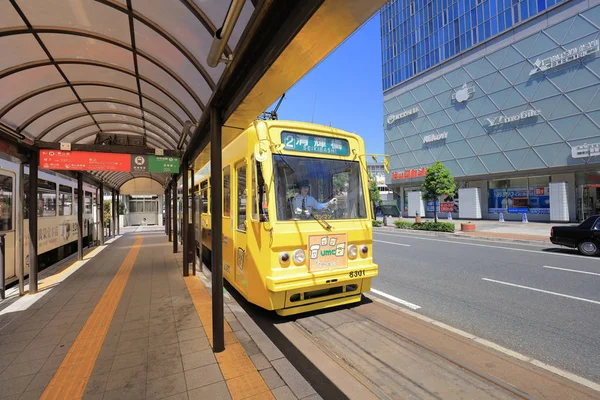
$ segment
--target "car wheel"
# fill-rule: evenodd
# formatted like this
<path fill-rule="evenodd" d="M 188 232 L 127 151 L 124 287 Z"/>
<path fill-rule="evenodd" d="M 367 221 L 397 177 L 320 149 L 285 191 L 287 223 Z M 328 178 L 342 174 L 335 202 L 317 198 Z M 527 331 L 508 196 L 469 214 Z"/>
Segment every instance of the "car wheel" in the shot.
<path fill-rule="evenodd" d="M 592 241 L 587 240 L 579 243 L 578 248 L 578 249 L 583 255 L 590 256 L 596 255 L 599 253 L 599 249 L 597 244 L 596 243 Z"/>

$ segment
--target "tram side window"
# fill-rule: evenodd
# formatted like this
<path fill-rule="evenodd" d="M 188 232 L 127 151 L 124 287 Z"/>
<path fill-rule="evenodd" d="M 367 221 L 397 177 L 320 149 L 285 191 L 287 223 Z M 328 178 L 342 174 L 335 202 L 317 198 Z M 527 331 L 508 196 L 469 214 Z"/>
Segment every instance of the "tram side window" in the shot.
<path fill-rule="evenodd" d="M 29 175 L 25 175 L 23 183 L 24 188 L 23 205 L 22 203 L 23 211 L 23 218 L 28 220 L 29 216 L 29 199 L 28 201 L 29 193 Z"/>
<path fill-rule="evenodd" d="M 252 186 L 253 190 L 252 199 L 252 213 L 253 219 L 258 220 L 262 222 L 268 221 L 268 217 L 267 200 L 266 190 L 262 173 L 262 166 L 260 162 L 255 162 L 254 174 L 252 176 Z"/>
<path fill-rule="evenodd" d="M 12 230 L 12 212 L 13 190 L 13 178 L 8 176 L 4 176 L 0 175 L 0 231 L 8 231 Z"/>
<path fill-rule="evenodd" d="M 246 219 L 246 167 L 244 166 L 237 169 L 237 190 L 238 194 L 237 199 L 237 210 L 238 220 L 237 222 L 238 230 L 245 231 L 247 226 L 245 225 Z"/>
<path fill-rule="evenodd" d="M 92 212 L 92 193 L 90 192 L 85 191 L 84 194 L 84 204 L 85 214 L 91 214 Z"/>
<path fill-rule="evenodd" d="M 72 188 L 68 186 L 63 185 L 59 185 L 59 216 L 72 215 L 73 207 L 73 197 Z"/>
<path fill-rule="evenodd" d="M 202 208 L 201 213 L 205 213 L 204 214 L 208 213 L 208 183 L 209 182 L 205 181 L 201 183 L 200 188 L 201 194 Z"/>
<path fill-rule="evenodd" d="M 231 210 L 230 203 L 231 199 L 230 192 L 230 168 L 228 165 L 223 171 L 223 216 L 230 217 L 231 215 Z"/>
<path fill-rule="evenodd" d="M 56 216 L 56 206 L 57 198 L 56 187 L 56 183 L 41 179 L 38 179 L 38 217 L 51 217 Z"/>

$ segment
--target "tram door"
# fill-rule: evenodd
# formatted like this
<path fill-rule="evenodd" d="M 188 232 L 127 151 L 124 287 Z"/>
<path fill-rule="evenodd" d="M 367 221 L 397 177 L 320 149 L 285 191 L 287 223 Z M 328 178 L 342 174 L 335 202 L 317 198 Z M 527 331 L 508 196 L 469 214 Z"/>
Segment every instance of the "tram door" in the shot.
<path fill-rule="evenodd" d="M 0 232 L 5 234 L 5 280 L 10 281 L 14 280 L 16 275 L 15 264 L 15 219 L 14 198 L 16 178 L 14 174 L 6 171 L 0 171 Z"/>
<path fill-rule="evenodd" d="M 234 187 L 231 175 L 231 166 L 226 166 L 223 170 L 223 217 L 222 221 L 223 247 L 222 246 L 223 251 L 222 255 L 223 259 L 223 277 L 227 279 L 230 283 L 234 281 L 235 268 L 234 257 L 235 242 L 233 236 L 234 226 L 233 209 Z M 213 197 L 211 201 L 215 200 Z"/>
<path fill-rule="evenodd" d="M 234 260 L 235 264 L 235 282 L 241 287 L 243 292 L 247 293 L 248 281 L 247 273 L 245 269 L 246 260 L 247 240 L 246 232 L 247 228 L 247 190 L 246 186 L 247 170 L 246 159 L 235 166 L 236 174 L 235 185 L 234 189 L 235 191 L 234 230 L 235 256 Z"/>

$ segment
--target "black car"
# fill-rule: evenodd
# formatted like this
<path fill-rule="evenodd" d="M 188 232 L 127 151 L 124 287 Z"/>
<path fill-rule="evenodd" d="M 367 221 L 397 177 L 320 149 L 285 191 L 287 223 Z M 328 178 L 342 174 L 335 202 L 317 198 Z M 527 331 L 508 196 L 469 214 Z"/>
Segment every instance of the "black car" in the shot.
<path fill-rule="evenodd" d="M 555 244 L 578 249 L 581 254 L 591 256 L 600 254 L 600 215 L 595 215 L 590 217 L 577 226 L 560 226 L 552 227 L 550 237 L 551 242 Z"/>

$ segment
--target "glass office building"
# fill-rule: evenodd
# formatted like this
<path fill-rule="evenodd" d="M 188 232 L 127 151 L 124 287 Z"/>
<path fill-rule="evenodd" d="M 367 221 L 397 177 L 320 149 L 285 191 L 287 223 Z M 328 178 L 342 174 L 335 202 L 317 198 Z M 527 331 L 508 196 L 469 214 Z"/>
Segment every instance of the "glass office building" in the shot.
<path fill-rule="evenodd" d="M 480 43 L 565 0 L 397 0 L 388 2 L 381 10 L 383 78 L 383 87 L 384 91 Z"/>
<path fill-rule="evenodd" d="M 405 215 L 411 214 L 410 203 L 419 197 L 410 194 L 419 190 L 427 167 L 437 160 L 442 161 L 452 172 L 461 191 L 444 197 L 439 211 L 461 217 L 461 205 L 475 203 L 476 212 L 465 212 L 469 218 L 520 219 L 525 212 L 530 220 L 577 221 L 600 211 L 600 0 L 469 0 L 401 1 L 389 2 L 381 11 L 385 150 L 391 157 L 387 186 L 395 192 Z M 433 205 L 424 204 L 421 210 L 432 216 Z M 460 194 L 473 196 L 464 200 Z"/>

